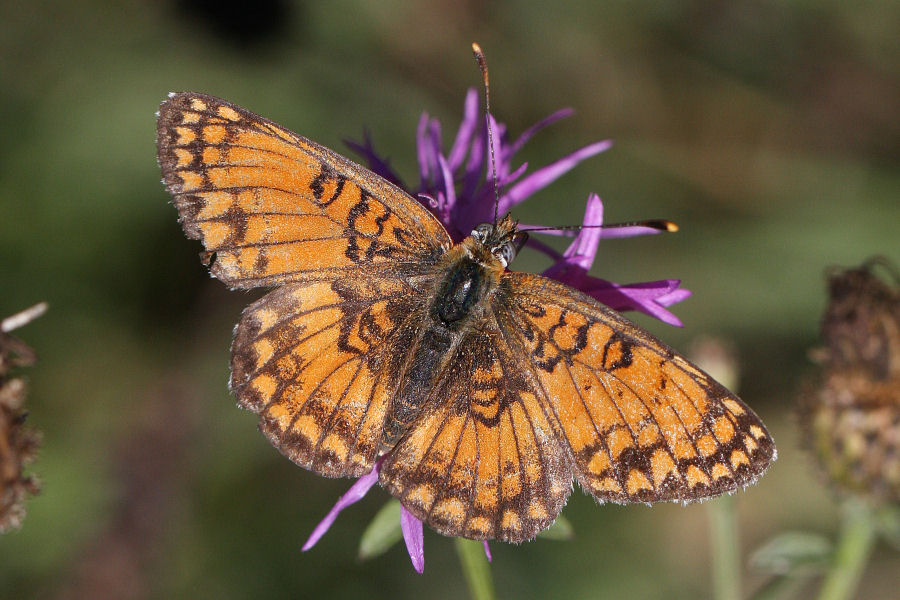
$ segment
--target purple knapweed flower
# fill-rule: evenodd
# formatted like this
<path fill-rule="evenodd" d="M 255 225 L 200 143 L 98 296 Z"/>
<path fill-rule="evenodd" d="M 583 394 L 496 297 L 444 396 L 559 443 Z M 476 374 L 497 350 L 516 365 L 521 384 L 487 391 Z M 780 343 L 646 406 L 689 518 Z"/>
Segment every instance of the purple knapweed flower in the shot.
<path fill-rule="evenodd" d="M 416 196 L 444 225 L 455 243 L 461 242 L 480 223 L 493 222 L 495 214 L 503 215 L 586 159 L 611 148 L 612 140 L 604 140 L 584 147 L 548 165 L 526 174 L 528 163 L 513 167 L 513 156 L 541 129 L 572 114 L 571 108 L 559 110 L 528 129 L 514 141 L 509 141 L 505 125 L 494 120 L 491 115 L 482 118 L 476 89 L 470 89 L 466 97 L 463 117 L 450 151 L 445 153 L 440 122 L 423 113 L 417 132 L 417 155 L 419 167 L 419 186 L 414 189 L 406 185 L 385 160 L 375 150 L 367 133 L 362 143 L 347 141 L 348 145 L 365 159 L 369 169 Z M 603 206 L 600 197 L 592 193 L 588 199 L 583 225 L 563 254 L 537 240 L 529 239 L 528 246 L 548 255 L 555 262 L 541 274 L 578 289 L 617 311 L 637 310 L 673 325 L 682 325 L 677 317 L 664 308 L 690 297 L 690 291 L 679 287 L 680 281 L 674 279 L 623 285 L 588 275 L 602 238 L 625 237 L 659 233 L 661 229 L 645 226 L 620 227 L 602 230 Z M 317 526 L 302 548 L 307 551 L 322 537 L 343 509 L 361 499 L 377 481 L 382 458 L 378 460 L 370 473 L 358 479 Z M 423 532 L 422 522 L 401 506 L 401 531 L 414 568 L 420 574 L 424 569 Z M 543 234 L 573 236 L 572 231 L 521 224 L 521 230 L 540 228 Z M 493 132 L 493 149 L 497 183 L 491 165 L 487 119 Z M 485 556 L 492 559 L 488 543 L 484 541 Z"/>

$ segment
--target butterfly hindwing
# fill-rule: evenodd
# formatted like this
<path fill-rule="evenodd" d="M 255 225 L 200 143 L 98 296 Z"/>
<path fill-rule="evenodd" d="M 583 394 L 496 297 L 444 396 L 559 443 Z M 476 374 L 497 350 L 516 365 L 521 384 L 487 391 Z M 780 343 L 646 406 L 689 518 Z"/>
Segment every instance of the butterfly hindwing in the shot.
<path fill-rule="evenodd" d="M 717 495 L 749 485 L 761 475 L 775 455 L 775 447 L 765 427 L 751 409 L 717 382 L 646 332 L 584 294 L 543 277 L 522 273 L 507 273 L 492 303 L 503 333 L 521 350 L 519 368 L 528 371 L 536 382 L 536 391 L 549 410 L 559 438 L 574 463 L 575 476 L 583 488 L 600 500 L 620 502 L 689 501 Z"/>
<path fill-rule="evenodd" d="M 297 464 L 329 477 L 362 475 L 371 471 L 381 443 L 383 424 L 396 389 L 404 355 L 396 349 L 408 347 L 416 336 L 424 303 L 421 292 L 404 284 L 403 278 L 376 273 L 358 274 L 326 280 L 290 283 L 280 287 L 246 308 L 236 331 L 232 351 L 231 386 L 242 406 L 260 414 L 260 427 L 273 444 Z"/>
<path fill-rule="evenodd" d="M 417 423 L 382 464 L 380 478 L 382 485 L 402 502 L 406 508 L 437 531 L 446 535 L 520 542 L 533 538 L 557 517 L 571 491 L 572 473 L 568 458 L 555 441 L 555 433 L 541 404 L 527 380 L 523 378 L 499 331 L 483 323 L 483 330 L 466 335 L 448 362 L 427 406 Z"/>
<path fill-rule="evenodd" d="M 212 274 L 233 288 L 268 286 L 321 274 L 421 260 L 424 256 L 439 254 L 450 245 L 450 239 L 440 222 L 406 193 L 370 171 L 337 154 L 248 111 L 214 97 L 193 93 L 172 94 L 160 107 L 157 132 L 158 158 L 166 187 L 173 196 L 185 233 L 204 243 Z"/>

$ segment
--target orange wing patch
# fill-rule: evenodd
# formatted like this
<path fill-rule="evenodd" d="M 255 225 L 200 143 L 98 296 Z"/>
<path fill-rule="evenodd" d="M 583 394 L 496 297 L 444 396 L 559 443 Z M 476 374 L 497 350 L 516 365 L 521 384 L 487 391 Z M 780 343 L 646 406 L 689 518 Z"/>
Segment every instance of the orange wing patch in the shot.
<path fill-rule="evenodd" d="M 737 489 L 753 483 L 775 456 L 774 444 L 758 417 L 733 394 L 647 333 L 582 294 L 553 281 L 524 273 L 507 273 L 493 304 L 503 331 L 511 346 L 520 348 L 518 368 L 532 375 L 539 397 L 552 417 L 551 421 L 574 464 L 577 481 L 599 500 L 621 502 L 701 499 Z"/>
<path fill-rule="evenodd" d="M 339 155 L 254 114 L 213 97 L 191 93 L 173 94 L 160 108 L 158 124 L 158 157 L 167 189 L 171 192 L 186 234 L 203 242 L 213 274 L 233 288 L 255 287 L 320 276 L 325 272 L 434 259 L 451 245 L 443 226 L 413 198 L 383 179 Z"/>

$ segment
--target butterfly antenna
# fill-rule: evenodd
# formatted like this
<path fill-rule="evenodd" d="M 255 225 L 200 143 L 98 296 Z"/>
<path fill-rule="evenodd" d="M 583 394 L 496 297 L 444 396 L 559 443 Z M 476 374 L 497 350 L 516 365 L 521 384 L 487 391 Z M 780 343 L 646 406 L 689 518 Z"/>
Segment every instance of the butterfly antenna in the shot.
<path fill-rule="evenodd" d="M 679 229 L 678 225 L 672 221 L 660 219 L 650 219 L 652 220 L 633 221 L 610 224 L 596 225 L 571 225 L 555 227 L 525 228 L 519 229 L 519 231 L 530 232 L 553 231 L 563 231 L 600 228 L 598 229 L 610 229 L 630 227 L 645 227 L 667 232 L 677 232 Z"/>
<path fill-rule="evenodd" d="M 500 197 L 500 185 L 498 180 L 494 150 L 493 135 L 490 118 L 489 74 L 485 56 L 479 44 L 473 43 L 472 48 L 477 63 L 482 74 L 485 98 L 485 116 L 488 135 L 489 152 L 491 168 L 492 179 L 494 183 L 495 201 L 493 222 L 496 226 L 498 219 L 498 213 Z"/>

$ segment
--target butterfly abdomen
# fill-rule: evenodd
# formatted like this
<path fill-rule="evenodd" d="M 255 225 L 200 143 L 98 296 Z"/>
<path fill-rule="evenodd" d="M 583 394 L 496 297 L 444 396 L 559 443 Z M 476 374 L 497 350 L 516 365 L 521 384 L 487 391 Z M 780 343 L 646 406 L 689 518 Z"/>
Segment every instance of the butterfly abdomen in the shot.
<path fill-rule="evenodd" d="M 424 330 L 424 334 L 417 340 L 416 345 L 405 367 L 397 393 L 391 401 L 386 421 L 383 428 L 381 448 L 379 454 L 389 451 L 403 436 L 422 411 L 423 406 L 431 394 L 435 380 L 458 341 L 457 336 L 447 328 L 431 326 Z"/>

